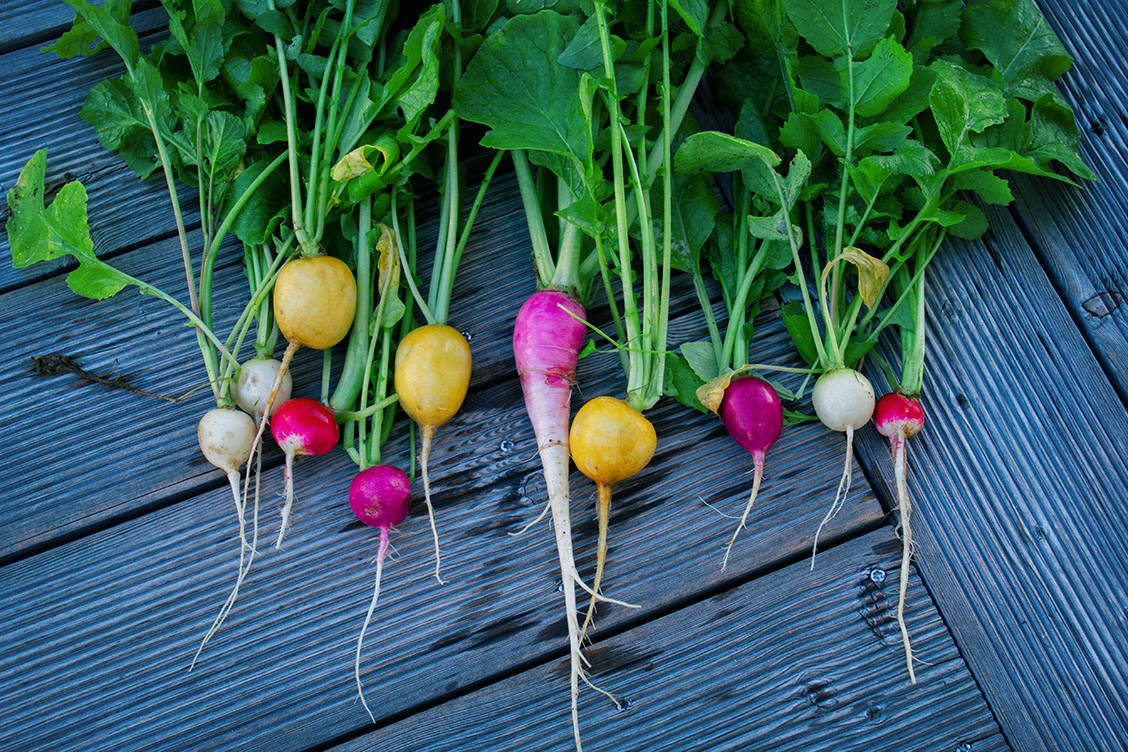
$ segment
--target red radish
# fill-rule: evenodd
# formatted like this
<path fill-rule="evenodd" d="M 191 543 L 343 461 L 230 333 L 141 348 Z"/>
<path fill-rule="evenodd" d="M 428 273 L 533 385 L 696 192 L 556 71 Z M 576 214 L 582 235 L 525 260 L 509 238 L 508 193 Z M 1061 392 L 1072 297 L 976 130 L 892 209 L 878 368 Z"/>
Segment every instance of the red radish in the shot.
<path fill-rule="evenodd" d="M 322 455 L 331 451 L 336 445 L 339 438 L 339 429 L 331 409 L 316 400 L 305 398 L 294 398 L 280 405 L 274 412 L 271 419 L 271 432 L 276 442 L 285 454 L 285 502 L 281 514 L 282 520 L 275 548 L 280 548 L 288 525 L 294 497 L 293 466 L 296 456 Z"/>
<path fill-rule="evenodd" d="M 854 431 L 867 423 L 873 413 L 875 400 L 873 388 L 867 378 L 856 370 L 844 367 L 825 372 L 817 381 L 812 392 L 812 402 L 816 415 L 823 424 L 834 431 L 846 433 L 847 439 L 844 470 L 831 507 L 817 529 L 813 545 L 811 567 L 814 568 L 814 557 L 817 550 L 819 537 L 825 525 L 837 514 L 848 495 L 851 483 L 853 453 L 852 446 Z"/>
<path fill-rule="evenodd" d="M 722 572 L 726 567 L 728 558 L 739 532 L 743 529 L 758 492 L 762 478 L 766 452 L 774 445 L 780 436 L 783 424 L 783 413 L 780 399 L 775 389 L 765 380 L 755 377 L 742 377 L 731 381 L 725 391 L 718 413 L 726 429 L 735 442 L 752 454 L 754 462 L 754 478 L 751 494 L 740 521 L 729 542 L 722 563 Z"/>
<path fill-rule="evenodd" d="M 421 433 L 420 465 L 426 503 L 434 539 L 436 561 L 435 576 L 441 585 L 439 545 L 430 493 L 428 463 L 432 441 L 436 428 L 446 423 L 460 408 L 468 390 L 472 361 L 470 348 L 462 334 L 457 330 L 444 324 L 428 324 L 412 330 L 400 342 L 396 352 L 394 375 L 394 383 L 401 407 L 419 425 Z"/>
<path fill-rule="evenodd" d="M 592 595 L 580 634 L 582 640 L 592 620 L 606 557 L 610 502 L 613 485 L 634 476 L 648 465 L 656 449 L 656 432 L 649 420 L 639 411 L 625 402 L 612 397 L 602 396 L 591 399 L 576 412 L 569 434 L 571 452 L 578 470 L 597 483 L 599 533 L 596 569 L 592 585 Z"/>
<path fill-rule="evenodd" d="M 571 532 L 569 480 L 569 446 L 570 398 L 578 359 L 586 334 L 586 315 L 583 307 L 575 297 L 557 290 L 541 290 L 529 297 L 516 316 L 513 338 L 513 350 L 528 415 L 533 426 L 544 475 L 555 535 L 565 601 L 570 657 L 571 710 L 574 734 L 579 749 L 578 680 L 582 672 L 582 658 L 575 585 L 580 579 L 575 565 Z"/>
<path fill-rule="evenodd" d="M 358 694 L 365 709 L 375 724 L 375 719 L 364 698 L 360 675 L 360 659 L 364 637 L 379 596 L 383 564 L 389 545 L 389 529 L 401 523 L 407 518 L 410 506 L 411 488 L 410 480 L 400 469 L 391 466 L 377 465 L 360 471 L 349 485 L 349 504 L 355 516 L 363 523 L 381 530 L 376 562 L 375 588 L 358 641 L 354 668 Z"/>
<path fill-rule="evenodd" d="M 900 530 L 902 542 L 902 559 L 899 580 L 899 597 L 897 613 L 898 622 L 902 637 L 910 679 L 912 683 L 916 683 L 910 640 L 904 617 L 904 611 L 908 581 L 908 574 L 913 542 L 910 522 L 911 505 L 907 490 L 905 440 L 917 434 L 924 427 L 924 410 L 919 400 L 897 392 L 885 394 L 877 403 L 873 415 L 875 426 L 879 433 L 890 439 L 900 520 Z"/>

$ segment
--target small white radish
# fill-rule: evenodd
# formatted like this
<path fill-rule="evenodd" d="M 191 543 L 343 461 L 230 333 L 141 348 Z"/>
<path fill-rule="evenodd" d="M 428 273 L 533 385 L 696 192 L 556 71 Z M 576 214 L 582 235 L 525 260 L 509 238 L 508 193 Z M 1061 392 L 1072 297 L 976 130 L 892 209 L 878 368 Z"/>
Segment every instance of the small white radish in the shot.
<path fill-rule="evenodd" d="M 236 381 L 235 398 L 239 408 L 259 419 L 264 413 L 271 389 L 281 367 L 281 362 L 272 358 L 255 357 L 243 364 Z M 275 401 L 275 407 L 289 400 L 292 392 L 292 378 L 287 371 L 283 375 Z M 272 414 L 277 408 L 272 408 Z"/>
<path fill-rule="evenodd" d="M 848 368 L 837 368 L 823 374 L 816 382 L 812 392 L 812 402 L 816 415 L 825 426 L 836 432 L 845 432 L 847 440 L 843 473 L 832 505 L 816 531 L 812 551 L 812 569 L 820 535 L 827 523 L 837 514 L 848 495 L 851 483 L 853 453 L 852 446 L 854 431 L 867 423 L 872 416 L 875 404 L 874 390 L 866 377 L 858 371 Z"/>

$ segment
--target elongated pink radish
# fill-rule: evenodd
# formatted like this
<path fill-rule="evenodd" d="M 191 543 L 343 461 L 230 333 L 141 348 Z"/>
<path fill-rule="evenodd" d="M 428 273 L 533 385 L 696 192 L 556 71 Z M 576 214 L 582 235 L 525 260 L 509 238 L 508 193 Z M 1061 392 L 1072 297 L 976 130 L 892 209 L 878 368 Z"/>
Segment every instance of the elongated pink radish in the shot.
<path fill-rule="evenodd" d="M 570 514 L 569 473 L 569 447 L 570 399 L 578 358 L 586 333 L 586 313 L 578 300 L 569 294 L 554 290 L 542 290 L 529 297 L 516 315 L 513 338 L 513 352 L 528 415 L 533 426 L 547 490 L 564 593 L 570 654 L 570 679 L 572 723 L 577 750 L 581 750 L 578 710 L 578 680 L 582 673 L 582 656 L 575 588 L 579 578 L 574 559 Z"/>
<path fill-rule="evenodd" d="M 904 616 L 904 611 L 908 582 L 908 572 L 912 553 L 913 539 L 910 519 L 912 510 L 906 482 L 906 439 L 913 436 L 923 429 L 925 417 L 923 407 L 919 400 L 897 392 L 892 392 L 883 396 L 876 404 L 873 417 L 875 426 L 879 433 L 890 439 L 900 522 L 900 534 L 902 542 L 902 558 L 899 579 L 899 595 L 897 615 L 911 683 L 916 683 L 910 639 Z"/>
<path fill-rule="evenodd" d="M 721 569 L 725 570 L 730 553 L 739 533 L 743 529 L 757 495 L 762 479 L 766 452 L 778 441 L 782 430 L 783 418 L 782 404 L 776 391 L 767 381 L 749 376 L 732 380 L 724 392 L 718 414 L 730 436 L 739 445 L 752 454 L 754 462 L 754 479 L 751 493 L 740 521 L 726 548 Z"/>
<path fill-rule="evenodd" d="M 592 595 L 580 634 L 582 641 L 593 618 L 607 551 L 607 537 L 612 488 L 615 484 L 634 476 L 648 465 L 655 451 L 657 439 L 654 427 L 643 414 L 625 402 L 612 397 L 602 396 L 590 400 L 581 407 L 573 420 L 569 435 L 571 454 L 578 470 L 597 484 L 599 534 L 596 569 L 592 585 Z"/>
<path fill-rule="evenodd" d="M 285 454 L 285 500 L 281 515 L 281 523 L 275 547 L 280 548 L 289 523 L 294 496 L 293 465 L 296 457 L 327 454 L 335 447 L 339 438 L 339 429 L 332 410 L 316 400 L 305 398 L 294 398 L 280 405 L 271 416 L 271 432 L 276 442 Z"/>
<path fill-rule="evenodd" d="M 198 442 L 202 452 L 209 463 L 225 472 L 234 497 L 239 525 L 240 547 L 239 570 L 235 586 L 203 639 L 194 656 L 190 668 L 194 666 L 203 648 L 220 627 L 235 601 L 239 587 L 250 565 L 249 553 L 253 559 L 254 549 L 247 543 L 244 499 L 240 489 L 240 467 L 251 457 L 255 434 L 255 420 L 246 413 L 232 408 L 213 408 L 204 414 L 198 425 Z"/>
<path fill-rule="evenodd" d="M 421 434 L 420 466 L 426 504 L 434 540 L 435 554 L 435 578 L 442 584 L 440 573 L 440 549 L 430 492 L 428 464 L 433 437 L 437 428 L 454 416 L 461 407 L 468 389 L 471 372 L 472 360 L 470 348 L 462 334 L 450 326 L 439 324 L 431 324 L 418 327 L 407 334 L 397 347 L 394 371 L 394 383 L 401 407 L 419 425 Z"/>
<path fill-rule="evenodd" d="M 812 402 L 816 415 L 825 426 L 836 432 L 845 432 L 847 438 L 844 469 L 833 503 L 817 529 L 812 549 L 812 569 L 820 535 L 826 524 L 837 514 L 848 495 L 851 483 L 853 454 L 852 446 L 854 431 L 867 423 L 873 414 L 875 398 L 872 386 L 866 377 L 858 371 L 848 368 L 838 368 L 825 373 L 817 380 L 812 392 Z"/>
<path fill-rule="evenodd" d="M 360 662 L 364 638 L 379 597 L 383 565 L 389 545 L 389 530 L 406 519 L 410 509 L 411 486 L 406 474 L 393 466 L 377 465 L 360 471 L 349 485 L 349 505 L 355 516 L 363 523 L 381 530 L 376 562 L 375 587 L 357 644 L 354 669 L 358 695 L 371 720 L 375 724 L 375 717 L 365 700 L 360 675 Z"/>

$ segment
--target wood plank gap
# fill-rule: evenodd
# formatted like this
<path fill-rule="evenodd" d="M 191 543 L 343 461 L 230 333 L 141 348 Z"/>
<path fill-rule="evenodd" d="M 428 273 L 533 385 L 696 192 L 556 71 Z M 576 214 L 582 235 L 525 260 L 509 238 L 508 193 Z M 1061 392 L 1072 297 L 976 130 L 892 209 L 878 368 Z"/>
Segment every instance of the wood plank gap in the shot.
<path fill-rule="evenodd" d="M 1050 283 L 1061 299 L 1064 307 L 1123 405 L 1128 409 L 1128 376 L 1109 361 L 1108 352 L 1095 341 L 1092 328 L 1087 325 L 1073 298 L 1069 293 L 1068 287 L 1062 277 L 1059 268 L 1053 264 L 1042 243 L 1025 216 L 1013 203 L 1007 209 L 1047 276 Z"/>
<path fill-rule="evenodd" d="M 54 41 L 72 25 L 71 16 L 61 23 L 52 23 L 52 25 L 35 28 L 10 38 L 0 40 L 0 54 L 8 53 Z M 139 13 L 159 7 L 160 3 L 155 0 L 140 0 L 132 6 L 131 14 L 135 15 Z M 58 13 L 63 13 L 66 11 L 61 9 Z M 50 15 L 55 13 L 51 10 Z"/>

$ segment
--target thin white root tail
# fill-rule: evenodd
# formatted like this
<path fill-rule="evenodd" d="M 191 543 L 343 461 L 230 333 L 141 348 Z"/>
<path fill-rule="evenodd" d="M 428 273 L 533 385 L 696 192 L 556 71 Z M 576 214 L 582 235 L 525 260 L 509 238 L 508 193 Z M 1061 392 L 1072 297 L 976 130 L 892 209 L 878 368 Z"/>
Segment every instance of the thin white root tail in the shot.
<path fill-rule="evenodd" d="M 752 508 L 762 481 L 764 462 L 764 455 L 757 453 L 754 457 L 754 480 L 750 496 L 745 508 L 744 512 L 737 527 L 727 545 L 725 553 L 722 561 L 721 571 L 724 572 L 733 546 L 740 532 L 744 529 L 747 518 Z"/>
<path fill-rule="evenodd" d="M 592 585 L 593 592 L 586 613 L 584 621 L 580 629 L 580 639 L 582 643 L 593 620 L 597 598 L 605 564 L 607 549 L 607 535 L 609 524 L 609 515 L 611 496 L 611 488 L 601 483 L 598 486 L 598 502 L 597 506 L 598 532 L 597 563 Z"/>
<path fill-rule="evenodd" d="M 909 575 L 909 569 L 913 544 L 911 522 L 911 502 L 907 491 L 905 439 L 904 431 L 900 431 L 890 438 L 893 457 L 895 481 L 898 502 L 900 522 L 900 533 L 902 541 L 902 555 L 899 579 L 899 597 L 897 611 L 897 618 L 905 651 L 906 662 L 911 684 L 917 684 L 913 663 L 913 657 L 910 638 L 904 615 Z"/>
<path fill-rule="evenodd" d="M 814 570 L 819 538 L 824 528 L 837 514 L 844 504 L 849 493 L 852 477 L 852 462 L 853 458 L 852 445 L 854 429 L 849 425 L 846 430 L 847 441 L 843 474 L 837 489 L 834 502 L 821 522 L 816 532 L 812 549 L 810 570 Z"/>
<path fill-rule="evenodd" d="M 549 513 L 551 506 L 551 501 L 546 504 L 538 517 L 524 526 L 518 532 L 510 532 L 507 534 L 511 537 L 519 537 L 541 521 Z"/>
<path fill-rule="evenodd" d="M 439 542 L 430 492 L 428 466 L 430 452 L 432 441 L 435 431 L 435 427 L 431 425 L 423 425 L 421 429 L 422 438 L 421 442 L 420 461 L 421 475 L 424 489 L 425 501 L 434 542 L 435 558 L 435 568 L 434 575 L 439 584 L 445 584 L 440 575 L 440 568 L 441 564 Z"/>
<path fill-rule="evenodd" d="M 257 540 L 257 525 L 255 529 L 255 536 L 252 543 L 248 544 L 245 535 L 245 512 L 244 502 L 239 490 L 240 482 L 240 472 L 234 469 L 227 473 L 228 480 L 234 496 L 240 529 L 240 552 L 238 572 L 236 582 L 232 590 L 194 654 L 188 670 L 192 670 L 197 662 L 204 648 L 222 625 L 234 604 L 241 584 L 253 562 Z M 256 513 L 257 511 L 257 493 L 256 495 Z"/>
<path fill-rule="evenodd" d="M 275 546 L 276 550 L 281 548 L 284 536 L 288 529 L 294 496 L 293 468 L 295 457 L 294 450 L 288 450 L 286 454 L 286 458 L 284 475 L 285 501 L 281 513 L 281 522 Z"/>
<path fill-rule="evenodd" d="M 374 592 L 358 639 L 354 665 L 355 678 L 360 701 L 371 720 L 375 724 L 374 715 L 366 702 L 361 681 L 360 668 L 360 663 L 364 638 L 379 597 L 383 563 L 385 559 L 388 547 L 388 534 L 387 529 L 381 528 L 380 542 L 376 562 L 376 568 Z"/>

